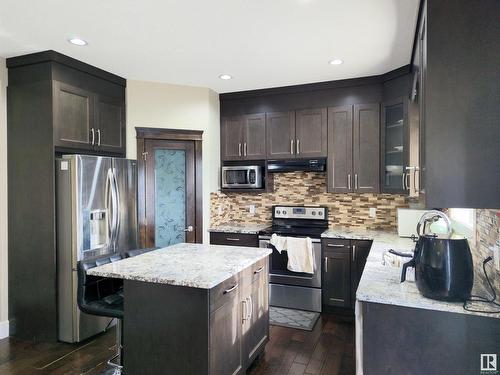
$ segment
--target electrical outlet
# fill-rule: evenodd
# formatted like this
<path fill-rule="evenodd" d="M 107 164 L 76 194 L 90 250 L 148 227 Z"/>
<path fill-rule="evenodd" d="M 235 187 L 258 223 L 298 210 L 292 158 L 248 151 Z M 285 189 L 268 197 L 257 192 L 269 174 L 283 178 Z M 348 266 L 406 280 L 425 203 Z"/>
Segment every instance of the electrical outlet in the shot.
<path fill-rule="evenodd" d="M 255 205 L 249 205 L 249 212 L 251 215 L 255 215 L 256 210 Z"/>
<path fill-rule="evenodd" d="M 500 271 L 500 248 L 498 245 L 493 247 L 493 259 L 495 267 L 497 271 Z"/>
<path fill-rule="evenodd" d="M 369 209 L 369 217 L 372 218 L 376 218 L 376 208 L 372 207 L 370 208 Z"/>
<path fill-rule="evenodd" d="M 222 206 L 219 206 L 218 209 L 218 214 L 221 215 L 223 214 L 223 210 Z"/>

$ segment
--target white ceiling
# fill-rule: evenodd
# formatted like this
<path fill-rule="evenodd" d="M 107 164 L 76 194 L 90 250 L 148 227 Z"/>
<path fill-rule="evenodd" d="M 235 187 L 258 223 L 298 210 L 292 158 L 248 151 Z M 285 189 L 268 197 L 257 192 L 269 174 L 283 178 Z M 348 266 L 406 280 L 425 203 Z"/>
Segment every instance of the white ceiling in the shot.
<path fill-rule="evenodd" d="M 418 0 L 90 0 L 83 1 L 62 0 L 0 0 L 0 56 L 7 57 L 49 49 L 58 51 L 129 79 L 164 82 L 187 85 L 209 87 L 218 92 L 227 92 L 349 78 L 380 74 L 409 63 L 418 9 Z M 88 41 L 88 46 L 80 47 L 69 44 L 67 38 L 78 36 Z M 328 60 L 342 58 L 345 64 L 338 66 L 329 65 Z M 225 73 L 235 77 L 227 81 L 220 80 L 218 76 Z"/>

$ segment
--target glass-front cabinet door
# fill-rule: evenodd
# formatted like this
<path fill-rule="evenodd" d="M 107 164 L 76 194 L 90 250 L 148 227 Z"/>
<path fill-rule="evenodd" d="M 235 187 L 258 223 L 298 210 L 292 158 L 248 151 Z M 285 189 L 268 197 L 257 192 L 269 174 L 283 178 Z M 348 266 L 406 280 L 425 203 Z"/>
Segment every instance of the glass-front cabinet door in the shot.
<path fill-rule="evenodd" d="M 408 157 L 407 156 L 408 152 L 407 141 L 408 137 L 407 132 L 407 108 L 405 98 L 400 98 L 393 101 L 383 103 L 382 108 L 381 170 L 381 186 L 383 192 L 392 193 L 406 193 L 409 188 L 408 174 L 406 169 Z"/>

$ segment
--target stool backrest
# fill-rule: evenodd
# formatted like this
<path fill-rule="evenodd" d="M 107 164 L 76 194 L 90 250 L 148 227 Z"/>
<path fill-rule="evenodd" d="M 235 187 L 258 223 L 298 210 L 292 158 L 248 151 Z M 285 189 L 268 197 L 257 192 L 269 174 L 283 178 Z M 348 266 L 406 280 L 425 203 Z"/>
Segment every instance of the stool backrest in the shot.
<path fill-rule="evenodd" d="M 87 304 L 94 301 L 99 300 L 115 293 L 123 287 L 123 280 L 90 275 L 86 274 L 88 270 L 95 267 L 123 259 L 122 255 L 118 253 L 106 256 L 78 262 L 78 285 L 77 300 L 79 307 L 83 310 L 85 309 Z"/>

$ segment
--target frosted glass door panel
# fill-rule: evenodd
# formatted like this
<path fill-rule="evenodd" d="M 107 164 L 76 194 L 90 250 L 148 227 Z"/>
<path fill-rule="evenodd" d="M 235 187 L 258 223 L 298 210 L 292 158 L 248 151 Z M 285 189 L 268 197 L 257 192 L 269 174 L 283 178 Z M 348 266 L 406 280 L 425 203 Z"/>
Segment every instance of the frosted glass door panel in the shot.
<path fill-rule="evenodd" d="M 185 242 L 186 238 L 186 232 L 184 231 L 186 227 L 186 152 L 183 150 L 167 149 L 157 149 L 154 156 L 155 158 L 155 245 L 158 247 L 164 247 L 178 243 Z"/>

